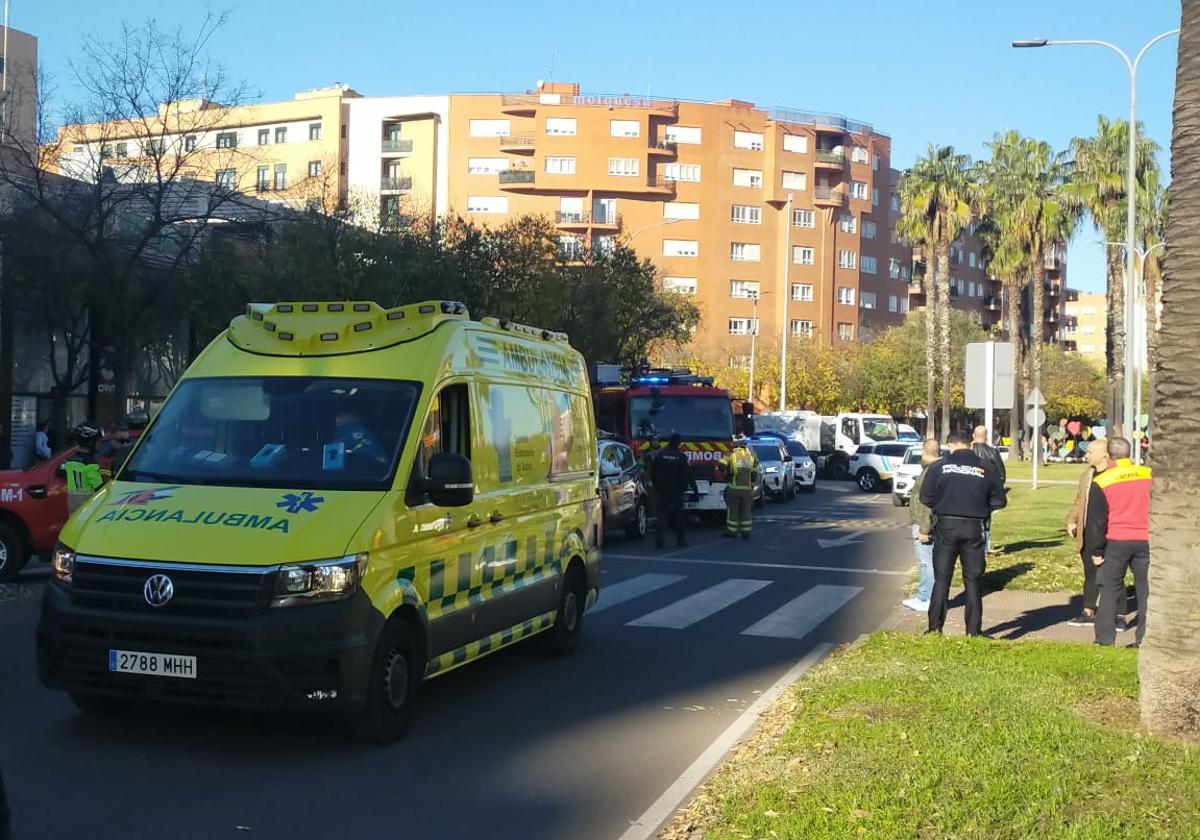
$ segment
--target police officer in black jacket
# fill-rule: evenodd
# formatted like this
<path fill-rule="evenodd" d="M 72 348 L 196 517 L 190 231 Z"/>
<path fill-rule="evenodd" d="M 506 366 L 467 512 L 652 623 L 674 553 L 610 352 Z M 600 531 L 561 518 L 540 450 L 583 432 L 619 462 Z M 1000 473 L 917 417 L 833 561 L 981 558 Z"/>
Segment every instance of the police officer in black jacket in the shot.
<path fill-rule="evenodd" d="M 950 585 L 956 561 L 961 557 L 966 598 L 965 617 L 967 635 L 982 636 L 982 600 L 981 583 L 985 565 L 985 525 L 994 510 L 1002 509 L 1006 503 L 1004 484 L 998 473 L 984 463 L 972 452 L 966 434 L 956 432 L 949 435 L 947 442 L 950 453 L 948 457 L 930 466 L 922 483 L 920 501 L 931 508 L 935 517 L 933 561 L 935 580 L 928 616 L 928 632 L 941 633 L 945 620 Z"/>
<path fill-rule="evenodd" d="M 670 435 L 668 447 L 657 454 L 651 467 L 651 477 L 657 496 L 656 548 L 663 548 L 665 530 L 673 524 L 676 531 L 676 547 L 686 547 L 686 513 L 684 509 L 685 495 L 691 482 L 688 458 L 681 449 L 681 437 L 678 433 Z"/>

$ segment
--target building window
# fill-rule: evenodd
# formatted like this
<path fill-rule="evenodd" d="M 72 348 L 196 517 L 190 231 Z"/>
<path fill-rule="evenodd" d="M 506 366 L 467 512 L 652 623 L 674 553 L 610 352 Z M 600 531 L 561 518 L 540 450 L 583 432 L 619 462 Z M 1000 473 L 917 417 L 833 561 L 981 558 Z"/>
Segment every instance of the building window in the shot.
<path fill-rule="evenodd" d="M 853 306 L 855 302 L 855 289 L 852 287 L 838 287 L 837 294 L 837 300 L 839 304 Z"/>
<path fill-rule="evenodd" d="M 257 145 L 268 145 L 270 141 L 270 129 L 262 128 L 264 129 L 258 129 L 257 134 Z"/>
<path fill-rule="evenodd" d="M 857 255 L 854 250 L 839 250 L 838 262 L 839 268 L 850 269 L 856 268 Z"/>
<path fill-rule="evenodd" d="M 610 121 L 610 136 L 615 137 L 620 137 L 635 138 L 640 136 L 640 121 L 634 120 L 614 119 Z"/>
<path fill-rule="evenodd" d="M 123 159 L 128 157 L 128 142 L 118 142 L 115 147 L 116 151 L 116 157 L 119 159 Z"/>
<path fill-rule="evenodd" d="M 735 148 L 759 151 L 763 150 L 763 134 L 755 132 L 735 130 L 733 144 Z"/>
<path fill-rule="evenodd" d="M 469 135 L 473 137 L 494 137 L 507 136 L 511 134 L 510 119 L 470 119 L 469 124 Z"/>
<path fill-rule="evenodd" d="M 867 148 L 855 145 L 851 149 L 851 163 L 867 163 L 869 160 L 869 153 Z"/>
<path fill-rule="evenodd" d="M 862 236 L 864 239 L 873 240 L 877 238 L 877 224 L 872 221 L 864 220 L 862 224 Z"/>
<path fill-rule="evenodd" d="M 810 284 L 804 284 L 794 283 L 791 287 L 791 300 L 799 302 L 811 302 L 813 299 L 813 286 Z"/>
<path fill-rule="evenodd" d="M 217 170 L 215 180 L 218 187 L 229 190 L 235 190 L 237 185 L 237 174 L 235 169 L 229 168 Z"/>
<path fill-rule="evenodd" d="M 785 189 L 790 189 L 802 191 L 807 189 L 807 178 L 806 173 L 789 171 L 782 171 L 782 187 Z"/>
<path fill-rule="evenodd" d="M 971 251 L 972 252 L 968 252 L 968 263 L 970 268 L 975 268 L 977 263 L 976 256 L 975 252 Z"/>
<path fill-rule="evenodd" d="M 274 142 L 277 144 L 285 144 L 287 141 L 287 128 L 285 125 L 280 127 L 276 127 L 274 131 Z"/>
<path fill-rule="evenodd" d="M 686 295 L 694 295 L 697 293 L 698 283 L 697 278 L 691 277 L 664 277 L 662 282 L 663 290 L 667 292 Z"/>
<path fill-rule="evenodd" d="M 551 117 L 546 119 L 545 128 L 546 135 L 573 136 L 577 134 L 577 122 L 575 118 L 559 118 Z"/>
<path fill-rule="evenodd" d="M 694 257 L 698 256 L 698 241 L 692 240 L 663 239 L 663 257 Z"/>
<path fill-rule="evenodd" d="M 865 309 L 872 310 L 876 309 L 877 297 L 876 293 L 864 291 L 860 296 L 860 308 Z"/>
<path fill-rule="evenodd" d="M 637 177 L 640 173 L 640 160 L 637 158 L 609 158 L 608 163 L 608 167 L 609 175 L 629 177 Z"/>
<path fill-rule="evenodd" d="M 815 225 L 815 215 L 813 210 L 793 209 L 793 225 L 798 227 L 813 228 Z"/>
<path fill-rule="evenodd" d="M 560 259 L 570 262 L 578 261 L 583 259 L 585 251 L 583 237 L 576 235 L 564 235 L 559 237 L 559 253 Z"/>
<path fill-rule="evenodd" d="M 186 135 L 184 139 L 184 152 L 191 152 L 196 150 L 198 144 L 198 140 L 197 136 L 193 134 L 194 135 Z M 118 144 L 118 152 L 120 148 L 123 144 Z M 118 157 L 122 157 L 125 156 L 118 153 Z"/>
<path fill-rule="evenodd" d="M 866 182 L 856 181 L 851 181 L 850 186 L 850 195 L 852 198 L 865 200 L 868 196 L 868 186 Z"/>
<path fill-rule="evenodd" d="M 753 243 L 748 243 L 732 242 L 730 248 L 730 259 L 734 261 L 760 261 L 761 255 L 761 245 Z"/>
<path fill-rule="evenodd" d="M 872 154 L 871 159 L 872 171 L 878 171 L 880 166 L 880 156 L 876 154 Z"/>
<path fill-rule="evenodd" d="M 839 339 L 845 341 L 853 340 L 854 336 L 854 325 L 849 323 L 839 322 L 837 325 L 837 334 Z"/>
<path fill-rule="evenodd" d="M 511 162 L 509 158 L 481 158 L 473 157 L 468 159 L 468 175 L 494 175 L 502 171 L 506 171 L 510 168 Z"/>
<path fill-rule="evenodd" d="M 888 309 L 890 313 L 898 313 L 899 300 L 896 295 L 888 295 Z"/>
<path fill-rule="evenodd" d="M 274 189 L 277 191 L 285 190 L 287 187 L 287 164 L 275 164 L 274 169 Z"/>
<path fill-rule="evenodd" d="M 744 369 L 748 367 L 750 362 L 750 355 L 732 355 L 728 357 L 729 361 L 729 366 L 733 368 Z"/>
<path fill-rule="evenodd" d="M 852 234 L 857 231 L 857 222 L 856 217 L 852 214 L 842 213 L 839 217 L 839 228 L 842 232 Z"/>
<path fill-rule="evenodd" d="M 748 318 L 730 318 L 728 322 L 729 335 L 746 335 L 757 334 L 758 330 L 758 319 Z"/>
<path fill-rule="evenodd" d="M 891 197 L 891 210 L 894 212 L 899 213 L 901 208 L 899 198 L 897 195 L 893 194 Z"/>
<path fill-rule="evenodd" d="M 146 140 L 143 146 L 144 154 L 150 156 L 159 156 L 163 154 L 165 150 L 164 140 L 159 139 Z M 234 145 L 236 145 L 236 134 L 234 134 Z"/>
<path fill-rule="evenodd" d="M 266 192 L 270 190 L 270 167 L 266 165 L 257 166 L 256 181 L 256 192 Z"/>
<path fill-rule="evenodd" d="M 734 298 L 746 298 L 755 299 L 759 297 L 760 293 L 760 285 L 758 281 L 730 280 L 730 296 Z"/>
<path fill-rule="evenodd" d="M 791 329 L 791 336 L 801 338 L 811 338 L 813 331 L 812 320 L 792 320 L 790 325 Z"/>
<path fill-rule="evenodd" d="M 321 123 L 310 123 L 308 127 L 308 139 L 311 141 L 318 141 L 322 139 L 322 127 Z"/>
<path fill-rule="evenodd" d="M 814 248 L 806 246 L 793 246 L 793 263 L 801 265 L 813 265 L 815 261 L 815 253 Z"/>
<path fill-rule="evenodd" d="M 701 165 L 697 164 L 687 164 L 672 163 L 663 165 L 662 172 L 663 180 L 689 182 L 700 182 L 701 178 Z"/>
<path fill-rule="evenodd" d="M 877 258 L 869 255 L 863 255 L 861 261 L 861 272 L 869 274 L 877 274 Z"/>
<path fill-rule="evenodd" d="M 485 214 L 508 214 L 508 198 L 504 196 L 467 196 L 467 212 Z"/>
<path fill-rule="evenodd" d="M 734 168 L 733 173 L 733 185 L 739 187 L 746 187 L 761 188 L 763 183 L 761 170 L 755 170 Z"/>
<path fill-rule="evenodd" d="M 575 174 L 575 167 L 576 159 L 573 157 L 545 157 L 545 172 L 548 174 L 559 174 L 566 175 Z"/>
<path fill-rule="evenodd" d="M 902 296 L 899 301 L 900 309 L 900 313 L 907 313 L 909 310 L 909 303 L 908 298 Z"/>
<path fill-rule="evenodd" d="M 761 224 L 761 208 L 753 206 L 741 205 L 732 205 L 732 222 L 743 224 Z"/>
<path fill-rule="evenodd" d="M 316 161 L 308 161 L 308 176 L 311 178 L 320 177 L 322 170 L 322 166 L 320 160 Z"/>
<path fill-rule="evenodd" d="M 681 126 L 665 126 L 664 139 L 669 143 L 697 145 L 701 143 L 701 128 L 697 127 Z"/>
<path fill-rule="evenodd" d="M 873 206 L 878 206 L 879 202 L 879 190 L 876 186 L 872 188 L 871 201 Z"/>
<path fill-rule="evenodd" d="M 889 275 L 891 279 L 900 279 L 900 261 L 895 258 L 889 258 Z"/>
<path fill-rule="evenodd" d="M 788 152 L 803 153 L 808 153 L 808 136 L 797 134 L 783 134 L 783 149 Z"/>
<path fill-rule="evenodd" d="M 237 132 L 221 132 L 216 134 L 216 148 L 221 149 L 228 149 L 237 147 Z"/>
<path fill-rule="evenodd" d="M 670 219 L 693 220 L 700 218 L 700 204 L 692 202 L 666 202 L 663 206 L 663 215 L 664 219 Z"/>

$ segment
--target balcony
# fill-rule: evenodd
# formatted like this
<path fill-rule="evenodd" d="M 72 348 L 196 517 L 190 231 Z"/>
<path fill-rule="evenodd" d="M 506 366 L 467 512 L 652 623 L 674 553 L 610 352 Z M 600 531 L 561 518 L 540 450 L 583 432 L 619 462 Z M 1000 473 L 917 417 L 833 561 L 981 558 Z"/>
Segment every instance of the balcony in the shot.
<path fill-rule="evenodd" d="M 408 192 L 412 190 L 413 180 L 411 176 L 399 177 L 385 176 L 381 178 L 380 187 L 380 191 L 385 193 L 404 192 Z"/>
<path fill-rule="evenodd" d="M 1045 283 L 1045 291 L 1052 297 L 1058 297 L 1061 293 L 1061 286 L 1056 283 Z"/>
<path fill-rule="evenodd" d="M 498 182 L 500 186 L 509 189 L 533 188 L 535 184 L 535 172 L 532 170 L 513 170 L 512 169 L 502 171 L 498 173 Z"/>
<path fill-rule="evenodd" d="M 1073 329 L 1077 328 L 1078 324 L 1078 317 L 1074 315 L 1067 315 L 1064 320 L 1064 324 L 1065 328 L 1069 329 Z"/>
<path fill-rule="evenodd" d="M 498 144 L 501 151 L 513 153 L 531 154 L 535 151 L 536 145 L 536 139 L 534 135 L 530 134 L 525 134 L 521 135 L 503 135 L 498 138 Z"/>
<path fill-rule="evenodd" d="M 669 156 L 675 156 L 677 153 L 677 145 L 675 141 L 665 140 L 651 142 L 648 150 L 650 155 Z"/>
<path fill-rule="evenodd" d="M 672 179 L 668 179 L 661 176 L 650 176 L 647 180 L 646 185 L 647 191 L 653 192 L 669 196 L 674 196 L 677 190 L 676 181 Z"/>
<path fill-rule="evenodd" d="M 989 296 L 984 298 L 983 303 L 983 309 L 992 312 L 998 312 L 1001 308 L 1001 303 L 1000 299 L 994 296 Z"/>
<path fill-rule="evenodd" d="M 557 211 L 555 217 L 556 224 L 559 228 L 570 229 L 579 229 L 589 227 L 591 223 L 589 215 L 585 213 L 569 212 Z"/>
<path fill-rule="evenodd" d="M 845 207 L 848 201 L 848 194 L 844 191 L 829 187 L 816 186 L 813 191 L 813 198 L 814 204 L 821 206 L 840 207 Z"/>
<path fill-rule="evenodd" d="M 508 115 L 522 115 L 527 116 L 535 114 L 541 98 L 537 95 L 501 95 L 501 112 Z"/>
<path fill-rule="evenodd" d="M 622 226 L 622 218 L 619 214 L 612 212 L 607 213 L 595 213 L 592 215 L 591 224 L 594 230 L 605 232 L 613 232 L 619 230 Z"/>
<path fill-rule="evenodd" d="M 1062 342 L 1064 349 L 1071 352 L 1077 352 L 1077 345 L 1076 341 L 1072 340 L 1068 340 Z"/>
<path fill-rule="evenodd" d="M 814 160 L 817 167 L 843 169 L 847 160 L 844 151 L 829 149 L 816 149 L 814 152 Z"/>
<path fill-rule="evenodd" d="M 404 155 L 411 154 L 413 150 L 413 141 L 410 139 L 382 139 L 382 154 L 387 155 Z"/>

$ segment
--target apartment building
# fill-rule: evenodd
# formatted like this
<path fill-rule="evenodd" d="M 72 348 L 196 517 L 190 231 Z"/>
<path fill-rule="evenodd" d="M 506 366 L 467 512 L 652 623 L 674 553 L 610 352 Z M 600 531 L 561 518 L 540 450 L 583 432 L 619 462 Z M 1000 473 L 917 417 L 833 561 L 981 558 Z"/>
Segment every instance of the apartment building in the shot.
<path fill-rule="evenodd" d="M 0 45 L 7 44 L 7 54 L 0 48 L 0 76 L 5 93 L 3 111 L 4 117 L 9 120 L 6 143 L 17 146 L 19 150 L 32 154 L 36 140 L 37 126 L 38 42 L 35 36 L 10 28 L 5 34 L 4 27 L 0 27 Z"/>
<path fill-rule="evenodd" d="M 845 343 L 902 318 L 899 306 L 888 312 L 887 300 L 903 297 L 906 286 L 888 275 L 891 221 L 889 207 L 890 139 L 868 125 L 832 115 L 758 107 L 747 101 L 694 102 L 636 96 L 591 96 L 572 83 L 548 83 L 523 94 L 451 95 L 449 104 L 448 209 L 481 223 L 495 224 L 518 214 L 544 214 L 556 220 L 566 254 L 588 246 L 601 249 L 622 242 L 654 260 L 662 271 L 664 289 L 693 297 L 703 313 L 694 348 L 714 356 L 748 357 L 752 333 L 775 343 L 784 335 Z"/>
<path fill-rule="evenodd" d="M 1106 364 L 1107 328 L 1107 313 L 1106 296 L 1102 293 L 1087 293 L 1067 289 L 1064 313 L 1063 337 L 1066 348 L 1075 351 L 1104 370 Z"/>
<path fill-rule="evenodd" d="M 232 107 L 200 99 L 160 104 L 156 118 L 145 123 L 118 121 L 63 127 L 51 155 L 51 167 L 63 175 L 90 180 L 107 171 L 120 181 L 138 181 L 153 177 L 154 169 L 178 170 L 201 181 L 214 181 L 223 188 L 294 206 L 314 205 L 331 211 L 347 199 L 347 105 L 359 95 L 344 84 L 297 93 L 292 100 Z"/>

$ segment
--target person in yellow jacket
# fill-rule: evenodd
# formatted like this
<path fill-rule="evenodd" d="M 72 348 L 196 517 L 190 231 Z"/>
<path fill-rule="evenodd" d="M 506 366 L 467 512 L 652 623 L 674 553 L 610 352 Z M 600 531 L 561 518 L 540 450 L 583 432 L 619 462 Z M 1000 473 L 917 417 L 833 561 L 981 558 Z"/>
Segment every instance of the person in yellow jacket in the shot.
<path fill-rule="evenodd" d="M 757 460 L 743 440 L 735 441 L 733 449 L 718 462 L 718 469 L 726 482 L 725 499 L 727 511 L 726 527 L 723 536 L 727 538 L 734 538 L 740 534 L 743 539 L 750 539 L 752 526 L 753 488 L 758 479 L 759 465 Z"/>

